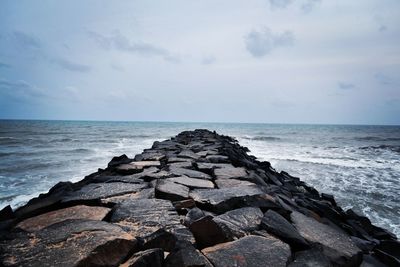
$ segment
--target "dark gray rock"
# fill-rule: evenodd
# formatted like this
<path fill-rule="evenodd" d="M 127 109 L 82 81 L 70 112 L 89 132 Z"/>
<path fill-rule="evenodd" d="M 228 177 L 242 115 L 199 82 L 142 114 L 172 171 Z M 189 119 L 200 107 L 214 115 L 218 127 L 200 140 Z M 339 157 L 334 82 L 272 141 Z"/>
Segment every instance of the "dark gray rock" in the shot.
<path fill-rule="evenodd" d="M 209 155 L 205 157 L 208 162 L 215 163 L 227 163 L 229 162 L 229 158 L 227 156 L 221 155 Z"/>
<path fill-rule="evenodd" d="M 177 176 L 187 176 L 193 178 L 203 179 L 212 180 L 211 176 L 205 173 L 199 171 L 188 169 L 178 167 L 170 166 L 169 168 L 169 172 Z"/>
<path fill-rule="evenodd" d="M 287 266 L 290 267 L 333 267 L 333 266 L 329 260 L 323 253 L 323 252 L 316 248 L 312 248 L 312 249 L 301 251 L 295 253 L 293 262 L 292 262 Z"/>
<path fill-rule="evenodd" d="M 195 207 L 190 210 L 189 211 L 186 215 L 184 220 L 184 224 L 187 226 L 189 226 L 195 221 L 201 219 L 201 218 L 206 216 L 206 214 L 200 209 L 196 207 Z"/>
<path fill-rule="evenodd" d="M 180 152 L 177 156 L 180 158 L 184 158 L 197 159 L 201 157 L 192 151 L 190 150 L 184 150 Z"/>
<path fill-rule="evenodd" d="M 230 235 L 221 228 L 221 226 L 214 221 L 212 216 L 205 216 L 191 223 L 189 226 L 190 231 L 192 232 L 196 240 L 197 245 L 201 248 L 208 247 L 216 244 L 226 242 L 234 239 Z"/>
<path fill-rule="evenodd" d="M 363 255 L 363 260 L 360 266 L 361 267 L 386 267 L 389 266 L 385 264 L 380 261 L 376 258 L 370 255 Z"/>
<path fill-rule="evenodd" d="M 49 266 L 117 266 L 127 257 L 130 252 L 135 250 L 138 242 L 130 235 L 117 226 L 103 221 L 79 220 L 68 220 L 50 226 L 34 233 L 19 233 L 11 240 L 3 241 L 0 243 L 1 257 L 1 263 L 5 266 L 36 266 L 40 267 Z"/>
<path fill-rule="evenodd" d="M 184 185 L 192 189 L 195 188 L 213 188 L 215 187 L 213 182 L 208 180 L 192 178 L 190 178 L 186 176 L 181 176 L 177 177 L 174 177 L 166 179 L 166 181 L 169 181 L 183 185 Z"/>
<path fill-rule="evenodd" d="M 214 169 L 214 174 L 217 179 L 228 179 L 243 178 L 247 176 L 248 174 L 245 168 L 241 167 L 235 167 L 232 165 L 228 165 L 222 168 L 218 168 Z"/>
<path fill-rule="evenodd" d="M 298 212 L 293 212 L 291 215 L 292 221 L 302 237 L 311 243 L 316 243 L 322 245 L 324 254 L 336 265 L 346 265 L 355 266 L 361 263 L 362 257 L 361 250 L 353 243 L 348 235 L 342 231 L 333 228 L 325 224 L 319 222 Z"/>
<path fill-rule="evenodd" d="M 99 200 L 105 198 L 131 193 L 137 192 L 143 189 L 148 187 L 148 183 L 135 184 L 116 182 L 111 183 L 101 183 L 89 184 L 76 191 L 69 193 L 66 197 L 62 199 L 62 202 L 78 201 L 83 200 Z"/>
<path fill-rule="evenodd" d="M 121 174 L 127 175 L 136 173 L 141 172 L 144 168 L 148 167 L 161 166 L 161 165 L 160 161 L 134 161 L 126 164 L 122 164 L 115 167 L 115 171 Z"/>
<path fill-rule="evenodd" d="M 154 249 L 151 249 L 135 253 L 130 259 L 121 266 L 126 267 L 162 267 L 164 262 L 164 253 L 162 249 L 156 249 L 158 248 Z"/>
<path fill-rule="evenodd" d="M 217 179 L 216 181 L 215 179 L 215 184 L 216 184 L 218 188 L 229 188 L 233 187 L 250 186 L 255 186 L 255 184 L 251 182 L 247 181 L 240 180 L 234 179 Z"/>
<path fill-rule="evenodd" d="M 211 262 L 216 267 L 226 267 L 230 266 L 247 267 L 269 266 L 274 267 L 286 266 L 291 255 L 289 246 L 274 237 L 247 236 L 232 242 L 224 243 L 211 247 L 203 249 L 202 252 Z"/>
<path fill-rule="evenodd" d="M 173 201 L 178 201 L 187 199 L 189 196 L 189 189 L 188 187 L 181 184 L 175 183 L 174 182 L 169 180 L 170 179 L 162 180 L 161 179 L 157 181 L 155 189 L 155 196 L 158 198 L 167 199 Z"/>
<path fill-rule="evenodd" d="M 138 199 L 136 200 L 128 200 L 118 204 L 113 209 L 110 221 L 123 227 L 135 237 L 144 237 L 153 233 L 162 228 L 168 231 L 175 228 L 180 228 L 185 227 L 180 224 L 180 218 L 171 202 L 167 200 L 157 199 Z"/>
<path fill-rule="evenodd" d="M 155 151 L 146 151 L 146 152 L 136 155 L 134 159 L 136 161 L 159 161 L 165 158 L 165 154 Z"/>
<path fill-rule="evenodd" d="M 139 238 L 138 238 L 140 246 L 143 249 L 148 249 L 159 248 L 165 251 L 169 252 L 173 250 L 176 244 L 177 240 L 176 236 L 170 232 L 169 232 L 164 229 L 160 228 L 160 229 L 153 233 L 149 235 Z"/>
<path fill-rule="evenodd" d="M 301 250 L 309 247 L 309 244 L 305 240 L 299 233 L 295 227 L 282 216 L 278 213 L 272 210 L 268 210 L 264 215 L 261 222 L 261 228 L 266 230 L 270 233 L 278 237 L 285 242 L 289 244 L 296 250 Z"/>
<path fill-rule="evenodd" d="M 166 257 L 165 262 L 165 266 L 168 267 L 213 267 L 213 266 L 203 254 L 201 253 L 190 244 L 186 244 L 186 245 L 179 248 L 172 252 Z"/>
<path fill-rule="evenodd" d="M 229 232 L 229 236 L 232 236 L 237 238 L 242 237 L 252 231 L 257 230 L 261 222 L 263 215 L 262 211 L 258 208 L 252 207 L 246 207 L 244 208 L 236 209 L 225 213 L 214 218 L 213 220 L 224 230 Z"/>
<path fill-rule="evenodd" d="M 229 210 L 246 206 L 251 206 L 246 204 L 247 196 L 251 197 L 261 195 L 264 193 L 260 188 L 251 186 L 241 186 L 243 187 L 238 187 L 218 189 L 200 189 L 192 190 L 189 195 L 200 205 L 202 205 L 216 212 L 224 212 Z"/>

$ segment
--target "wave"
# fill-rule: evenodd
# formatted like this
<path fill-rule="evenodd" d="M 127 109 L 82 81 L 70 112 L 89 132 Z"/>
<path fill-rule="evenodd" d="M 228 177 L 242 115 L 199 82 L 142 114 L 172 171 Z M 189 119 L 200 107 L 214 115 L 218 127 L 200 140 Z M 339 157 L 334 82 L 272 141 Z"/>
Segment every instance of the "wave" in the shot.
<path fill-rule="evenodd" d="M 253 136 L 255 137 L 248 136 L 244 136 L 243 139 L 259 141 L 277 141 L 281 140 L 281 138 L 272 136 Z"/>
<path fill-rule="evenodd" d="M 366 136 L 362 137 L 355 137 L 355 140 L 362 141 L 400 141 L 400 137 L 386 137 L 370 136 Z"/>
<path fill-rule="evenodd" d="M 375 146 L 369 146 L 359 147 L 359 149 L 364 150 L 389 150 L 395 152 L 400 153 L 400 146 L 388 145 L 379 145 Z"/>

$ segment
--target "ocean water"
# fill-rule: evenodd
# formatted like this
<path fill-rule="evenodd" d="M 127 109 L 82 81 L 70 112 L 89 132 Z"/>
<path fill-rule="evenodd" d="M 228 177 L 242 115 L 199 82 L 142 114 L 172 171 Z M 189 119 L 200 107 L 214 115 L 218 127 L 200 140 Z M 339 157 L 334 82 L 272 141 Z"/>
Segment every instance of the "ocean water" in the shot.
<path fill-rule="evenodd" d="M 352 208 L 360 213 L 367 215 L 375 224 L 387 228 L 400 237 L 400 126 L 308 125 L 212 123 L 109 122 L 65 121 L 22 121 L 0 120 L 0 209 L 9 204 L 16 208 L 41 193 L 46 192 L 59 181 L 77 181 L 100 168 L 104 168 L 113 156 L 125 154 L 131 157 L 150 147 L 154 141 L 167 139 L 184 130 L 192 130 L 198 128 L 205 128 L 215 130 L 219 133 L 236 137 L 242 146 L 247 146 L 258 159 L 270 161 L 273 167 L 279 171 L 284 170 L 308 183 L 321 192 L 333 194 L 340 205 L 345 208 Z"/>

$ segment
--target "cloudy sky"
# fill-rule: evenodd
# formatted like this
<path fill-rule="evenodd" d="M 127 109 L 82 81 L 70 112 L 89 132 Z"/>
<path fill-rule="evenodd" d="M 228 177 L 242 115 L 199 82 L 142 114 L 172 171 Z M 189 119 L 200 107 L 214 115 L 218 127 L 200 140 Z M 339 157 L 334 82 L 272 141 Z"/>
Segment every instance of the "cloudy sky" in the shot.
<path fill-rule="evenodd" d="M 400 124 L 400 0 L 276 0 L 244 1 L 236 0 L 170 1 L 24 1 L 2 0 L 0 4 L 0 118 L 165 121 L 259 122 L 290 123 Z"/>

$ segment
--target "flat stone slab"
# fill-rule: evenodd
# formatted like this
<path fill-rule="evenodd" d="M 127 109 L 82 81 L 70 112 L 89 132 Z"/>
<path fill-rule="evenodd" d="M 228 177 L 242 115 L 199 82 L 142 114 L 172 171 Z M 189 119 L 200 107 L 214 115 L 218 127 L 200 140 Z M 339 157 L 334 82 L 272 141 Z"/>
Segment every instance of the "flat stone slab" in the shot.
<path fill-rule="evenodd" d="M 114 182 L 112 183 L 99 183 L 89 184 L 85 186 L 78 190 L 71 193 L 64 198 L 63 198 L 62 202 L 76 201 L 83 200 L 98 200 L 110 197 L 131 193 L 137 192 L 143 189 L 148 187 L 148 183 L 134 184 L 118 182 Z"/>
<path fill-rule="evenodd" d="M 2 252 L 0 256 L 1 262 L 4 266 L 35 266 L 39 267 L 52 266 L 116 266 L 122 262 L 136 246 L 137 242 L 132 236 L 121 229 L 121 227 L 103 221 L 81 220 L 68 220 L 50 226 L 34 233 L 18 233 L 12 240 L 8 240 L 0 243 L 0 248 Z"/>
<path fill-rule="evenodd" d="M 218 163 L 200 162 L 196 162 L 196 164 L 197 168 L 201 171 L 205 171 L 209 172 L 216 168 L 233 167 L 233 165 L 225 163 Z"/>
<path fill-rule="evenodd" d="M 213 188 L 215 187 L 213 182 L 208 180 L 201 179 L 191 178 L 184 176 L 179 176 L 181 177 L 176 177 L 165 179 L 168 181 L 184 185 L 190 188 Z"/>
<path fill-rule="evenodd" d="M 184 158 L 197 159 L 201 157 L 192 151 L 190 150 L 184 150 L 180 152 L 180 153 L 176 156 L 180 158 Z"/>
<path fill-rule="evenodd" d="M 131 174 L 136 173 L 142 170 L 146 167 L 156 166 L 160 166 L 161 165 L 160 161 L 135 161 L 130 163 L 118 165 L 115 170 L 120 173 L 123 174 Z"/>
<path fill-rule="evenodd" d="M 272 237 L 246 236 L 235 241 L 219 244 L 202 250 L 202 252 L 211 262 L 216 267 L 226 267 L 230 266 L 247 267 L 253 267 L 268 266 L 275 267 L 286 266 L 291 254 L 289 246 L 278 239 Z"/>
<path fill-rule="evenodd" d="M 164 253 L 162 249 L 156 248 L 157 249 L 152 249 L 141 251 L 136 253 L 127 261 L 123 264 L 119 266 L 121 267 L 162 267 L 164 262 Z"/>
<path fill-rule="evenodd" d="M 253 196 L 260 195 L 264 194 L 260 188 L 253 186 L 243 186 L 239 187 L 216 189 L 197 189 L 190 192 L 189 196 L 193 198 L 198 204 L 208 206 L 212 209 L 216 211 L 222 212 L 236 208 L 240 208 L 236 205 L 240 205 L 242 200 L 244 201 L 246 196 Z"/>
<path fill-rule="evenodd" d="M 218 188 L 229 188 L 233 187 L 250 186 L 256 186 L 256 184 L 252 183 L 252 182 L 240 180 L 234 179 L 217 179 L 216 181 L 215 179 L 215 184 L 216 184 Z"/>
<path fill-rule="evenodd" d="M 71 207 L 57 210 L 49 212 L 33 217 L 27 219 L 17 224 L 16 228 L 19 228 L 23 230 L 28 232 L 32 232 L 40 230 L 53 224 L 61 222 L 70 219 L 80 219 L 97 220 L 102 221 L 111 209 L 103 207 L 97 207 L 82 205 L 78 205 Z"/>
<path fill-rule="evenodd" d="M 175 228 L 179 228 L 183 227 L 180 223 L 180 218 L 171 202 L 167 200 L 159 199 L 138 199 L 136 200 L 128 200 L 118 204 L 113 209 L 113 213 L 110 220 L 112 222 L 122 226 L 136 237 L 143 237 L 151 234 L 162 228 L 169 230 Z"/>
<path fill-rule="evenodd" d="M 287 266 L 289 267 L 332 267 L 332 265 L 328 258 L 319 250 L 315 248 L 312 249 L 296 252 L 294 256 L 294 260 Z"/>
<path fill-rule="evenodd" d="M 252 231 L 257 230 L 260 224 L 263 217 L 263 212 L 258 208 L 248 207 L 232 210 L 225 213 L 214 218 L 213 220 L 224 229 L 230 231 L 229 235 L 233 237 L 239 238 L 244 236 Z"/>
<path fill-rule="evenodd" d="M 360 264 L 362 259 L 361 250 L 353 243 L 348 235 L 344 232 L 319 222 L 298 212 L 294 211 L 291 215 L 292 221 L 302 237 L 310 243 L 317 243 L 322 245 L 324 254 L 333 262 L 339 265 L 355 265 Z"/>
<path fill-rule="evenodd" d="M 155 189 L 155 195 L 157 198 L 166 199 L 173 201 L 177 201 L 184 200 L 189 198 L 189 189 L 187 186 L 177 183 L 174 182 L 169 179 L 165 179 L 167 180 L 158 180 Z"/>
<path fill-rule="evenodd" d="M 308 248 L 309 244 L 305 240 L 299 233 L 295 227 L 282 216 L 278 213 L 272 210 L 268 210 L 263 217 L 261 223 L 261 228 L 266 230 L 270 233 L 278 237 L 295 248 L 300 249 Z"/>
<path fill-rule="evenodd" d="M 231 165 L 232 166 L 227 166 L 222 168 L 218 168 L 214 169 L 214 175 L 215 175 L 217 179 L 229 179 L 242 178 L 247 176 L 248 174 L 245 168 L 241 167 L 235 167 Z"/>
<path fill-rule="evenodd" d="M 212 177 L 209 175 L 205 173 L 199 171 L 183 168 L 171 166 L 169 168 L 169 172 L 175 175 L 180 176 L 188 176 L 188 177 L 201 179 L 212 180 Z"/>

